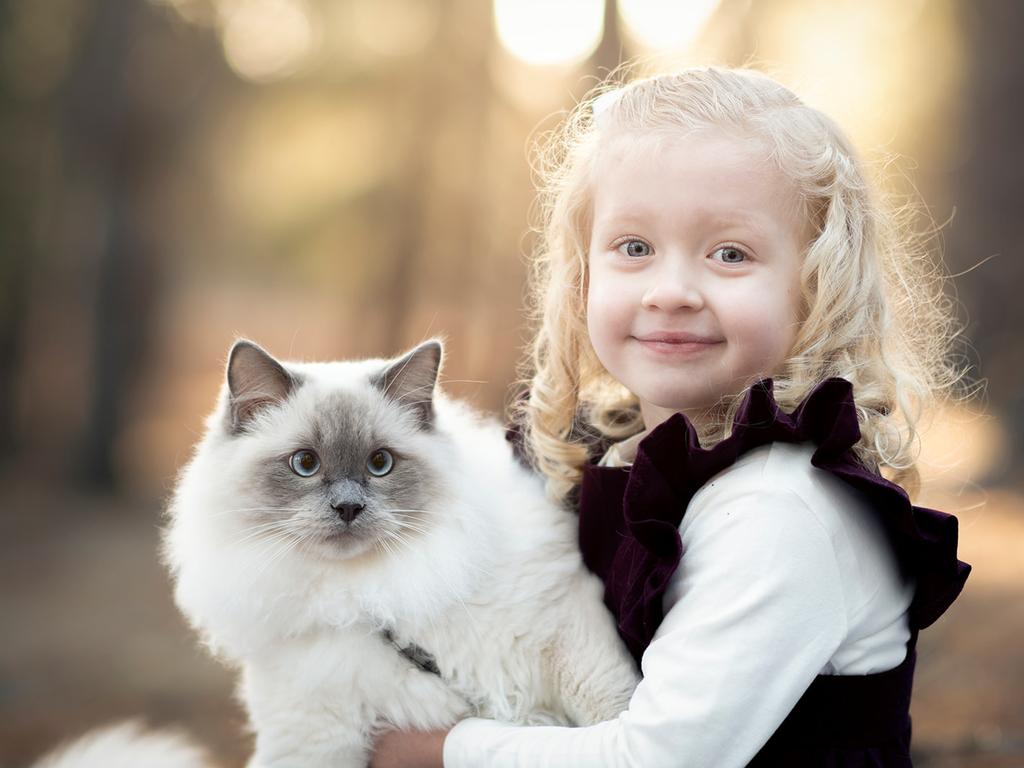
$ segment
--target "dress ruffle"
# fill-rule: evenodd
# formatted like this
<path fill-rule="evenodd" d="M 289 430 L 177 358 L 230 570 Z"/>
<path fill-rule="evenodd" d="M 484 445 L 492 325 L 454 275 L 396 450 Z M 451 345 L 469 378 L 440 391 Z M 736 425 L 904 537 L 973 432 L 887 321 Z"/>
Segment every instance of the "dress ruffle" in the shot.
<path fill-rule="evenodd" d="M 705 483 L 750 450 L 774 442 L 815 444 L 811 464 L 838 477 L 860 492 L 880 516 L 894 544 L 901 567 L 917 584 L 909 615 L 911 629 L 920 630 L 934 622 L 960 594 L 971 567 L 957 559 L 957 518 L 942 512 L 912 505 L 904 489 L 862 465 L 852 450 L 861 437 L 850 381 L 835 377 L 819 383 L 792 413 L 786 414 L 774 400 L 773 380 L 765 377 L 750 387 L 737 411 L 731 435 L 709 449 L 702 449 L 690 421 L 679 412 L 652 430 L 639 444 L 632 470 L 589 465 L 584 469 L 580 509 L 591 519 L 580 521 L 581 545 L 587 564 L 606 584 L 605 602 L 618 619 L 620 634 L 638 659 L 663 619 L 662 596 L 683 555 L 678 528 L 691 498 Z"/>

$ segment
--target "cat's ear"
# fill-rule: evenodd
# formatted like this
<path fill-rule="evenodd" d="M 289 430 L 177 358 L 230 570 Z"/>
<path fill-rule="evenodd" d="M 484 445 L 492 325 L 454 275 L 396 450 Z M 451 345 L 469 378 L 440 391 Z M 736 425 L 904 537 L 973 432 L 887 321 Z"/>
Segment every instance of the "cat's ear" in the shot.
<path fill-rule="evenodd" d="M 270 355 L 255 343 L 243 339 L 235 342 L 229 354 L 227 369 L 227 379 L 229 398 L 228 429 L 233 433 L 242 432 L 256 414 L 265 408 L 279 404 L 285 400 L 296 384 L 295 379 Z"/>
<path fill-rule="evenodd" d="M 393 361 L 380 373 L 373 378 L 374 385 L 381 389 L 386 397 L 415 411 L 423 428 L 429 427 L 433 421 L 433 396 L 442 358 L 442 346 L 439 340 L 430 340 L 421 344 L 401 357 Z"/>

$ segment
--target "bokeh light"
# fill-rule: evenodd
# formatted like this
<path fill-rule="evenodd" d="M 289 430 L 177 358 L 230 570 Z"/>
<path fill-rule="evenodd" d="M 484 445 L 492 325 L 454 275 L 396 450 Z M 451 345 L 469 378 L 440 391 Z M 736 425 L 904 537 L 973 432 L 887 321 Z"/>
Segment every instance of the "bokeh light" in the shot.
<path fill-rule="evenodd" d="M 287 77 L 301 68 L 314 52 L 317 40 L 309 8 L 302 0 L 236 0 L 221 3 L 222 41 L 227 61 L 238 74 L 253 81 L 268 81 Z"/>
<path fill-rule="evenodd" d="M 604 0 L 494 0 L 494 19 L 498 37 L 503 46 L 515 56 L 528 64 L 541 65 L 567 64 L 585 59 L 595 50 L 600 42 L 604 27 Z"/>
<path fill-rule="evenodd" d="M 922 3 L 917 0 L 892 5 L 841 0 L 826 4 L 784 3 L 764 22 L 759 54 L 767 61 L 778 62 L 784 70 L 784 78 L 808 102 L 835 118 L 863 150 L 898 150 L 902 147 L 911 148 L 917 158 L 934 151 L 943 156 L 958 137 L 954 130 L 931 130 L 924 116 L 939 117 L 956 109 L 950 96 L 959 92 L 965 71 L 962 36 L 953 14 L 922 14 Z M 835 44 L 841 34 L 842 45 Z"/>
<path fill-rule="evenodd" d="M 619 0 L 619 12 L 626 30 L 645 48 L 662 51 L 680 51 L 690 45 L 719 4 L 720 0 L 688 0 L 677 2 L 668 2 L 664 0 Z"/>

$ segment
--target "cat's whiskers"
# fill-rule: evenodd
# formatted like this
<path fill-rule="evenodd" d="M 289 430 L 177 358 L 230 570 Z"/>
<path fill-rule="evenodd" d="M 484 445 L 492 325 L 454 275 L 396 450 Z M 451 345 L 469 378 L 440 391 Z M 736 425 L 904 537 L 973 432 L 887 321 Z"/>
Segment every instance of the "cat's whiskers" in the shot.
<path fill-rule="evenodd" d="M 422 534 L 430 533 L 431 529 L 414 518 L 411 518 L 403 514 L 396 514 L 393 519 L 395 523 L 401 527 L 410 529 Z M 406 510 L 385 510 L 394 513 L 399 513 L 408 512 Z M 421 511 L 419 510 L 408 510 L 409 511 Z"/>
<path fill-rule="evenodd" d="M 286 534 L 299 534 L 303 531 L 300 525 L 290 518 L 286 519 L 276 520 L 260 523 L 256 525 L 248 527 L 240 531 L 241 537 L 232 542 L 234 545 L 240 545 L 253 539 L 261 537 L 267 534 L 279 533 Z"/>
<path fill-rule="evenodd" d="M 429 536 L 431 532 L 429 529 L 406 522 L 400 520 L 396 520 L 399 529 L 411 531 L 419 537 L 425 537 Z"/>
<path fill-rule="evenodd" d="M 404 516 L 397 516 L 393 519 L 399 527 L 404 529 L 406 528 L 419 534 L 425 536 L 431 534 L 432 530 Z M 470 563 L 475 572 L 486 577 L 493 578 L 493 573 L 479 565 Z M 393 513 L 410 512 L 422 512 L 428 514 L 432 513 L 428 510 L 423 510 L 413 509 L 409 510 L 393 509 L 383 510 L 384 511 Z"/>
<path fill-rule="evenodd" d="M 280 535 L 265 540 L 259 543 L 261 548 L 253 552 L 257 557 L 261 557 L 263 553 L 272 550 L 281 545 L 282 541 L 287 541 L 290 537 L 281 533 Z M 234 573 L 235 579 L 241 579 L 250 584 L 254 579 L 251 569 L 248 566 L 250 561 L 243 561 L 238 563 Z M 255 578 L 257 578 L 262 574 L 263 569 L 255 573 Z"/>
<path fill-rule="evenodd" d="M 438 516 L 437 512 L 433 510 L 421 509 L 382 509 L 381 512 L 410 513 L 418 513 L 434 517 Z M 455 506 L 450 506 L 445 509 L 444 515 L 448 517 L 460 520 L 472 517 L 467 512 L 461 511 Z"/>
<path fill-rule="evenodd" d="M 249 512 L 298 512 L 309 511 L 305 508 L 268 507 L 250 507 L 246 508 L 235 508 L 218 510 L 209 515 L 215 517 L 230 514 L 235 514 Z"/>
<path fill-rule="evenodd" d="M 382 530 L 380 536 L 374 540 L 374 547 L 378 549 L 378 551 L 382 549 L 387 556 L 392 558 L 397 557 L 397 551 L 390 545 L 389 540 L 392 535 L 390 531 Z"/>
<path fill-rule="evenodd" d="M 376 539 L 388 548 L 388 554 L 395 556 L 399 555 L 398 550 L 390 547 L 392 542 L 403 548 L 411 548 L 412 540 L 401 535 L 398 531 L 386 529 L 382 529 L 378 532 L 380 536 Z"/>
<path fill-rule="evenodd" d="M 276 527 L 285 527 L 298 525 L 298 522 L 293 518 L 282 518 L 272 520 L 262 521 L 250 526 L 243 528 L 241 532 L 246 532 L 250 531 L 268 529 Z"/>
<path fill-rule="evenodd" d="M 302 538 L 298 532 L 285 529 L 265 533 L 262 537 L 253 537 L 249 539 L 250 543 L 255 538 L 255 547 L 252 553 L 262 561 L 264 561 L 265 556 L 273 552 L 284 542 L 290 541 L 297 538 Z"/>
<path fill-rule="evenodd" d="M 265 546 L 275 541 L 288 534 L 288 531 L 274 530 L 261 531 L 249 533 L 232 542 L 231 545 L 237 547 L 242 547 L 255 544 L 261 546 Z"/>
<path fill-rule="evenodd" d="M 257 540 L 257 547 L 253 553 L 262 561 L 262 567 L 253 575 L 252 579 L 259 579 L 274 563 L 296 547 L 308 539 L 308 534 L 303 524 L 290 518 L 257 524 L 242 531 L 243 536 L 233 543 L 237 546 Z"/>
<path fill-rule="evenodd" d="M 254 579 L 258 580 L 269 568 L 295 548 L 298 544 L 302 543 L 305 537 L 294 533 L 290 533 L 282 537 L 279 541 L 283 541 L 269 556 L 262 566 L 255 574 Z"/>

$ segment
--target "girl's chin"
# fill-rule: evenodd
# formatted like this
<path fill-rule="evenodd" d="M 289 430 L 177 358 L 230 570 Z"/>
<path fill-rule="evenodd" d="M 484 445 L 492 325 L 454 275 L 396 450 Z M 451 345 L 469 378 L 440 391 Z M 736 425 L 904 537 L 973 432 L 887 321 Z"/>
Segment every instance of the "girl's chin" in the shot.
<path fill-rule="evenodd" d="M 719 400 L 719 396 L 709 397 L 706 392 L 694 393 L 682 393 L 676 392 L 670 392 L 652 393 L 650 398 L 641 398 L 641 409 L 648 429 L 666 420 L 676 413 L 682 413 L 693 423 L 701 420 L 713 412 Z"/>

